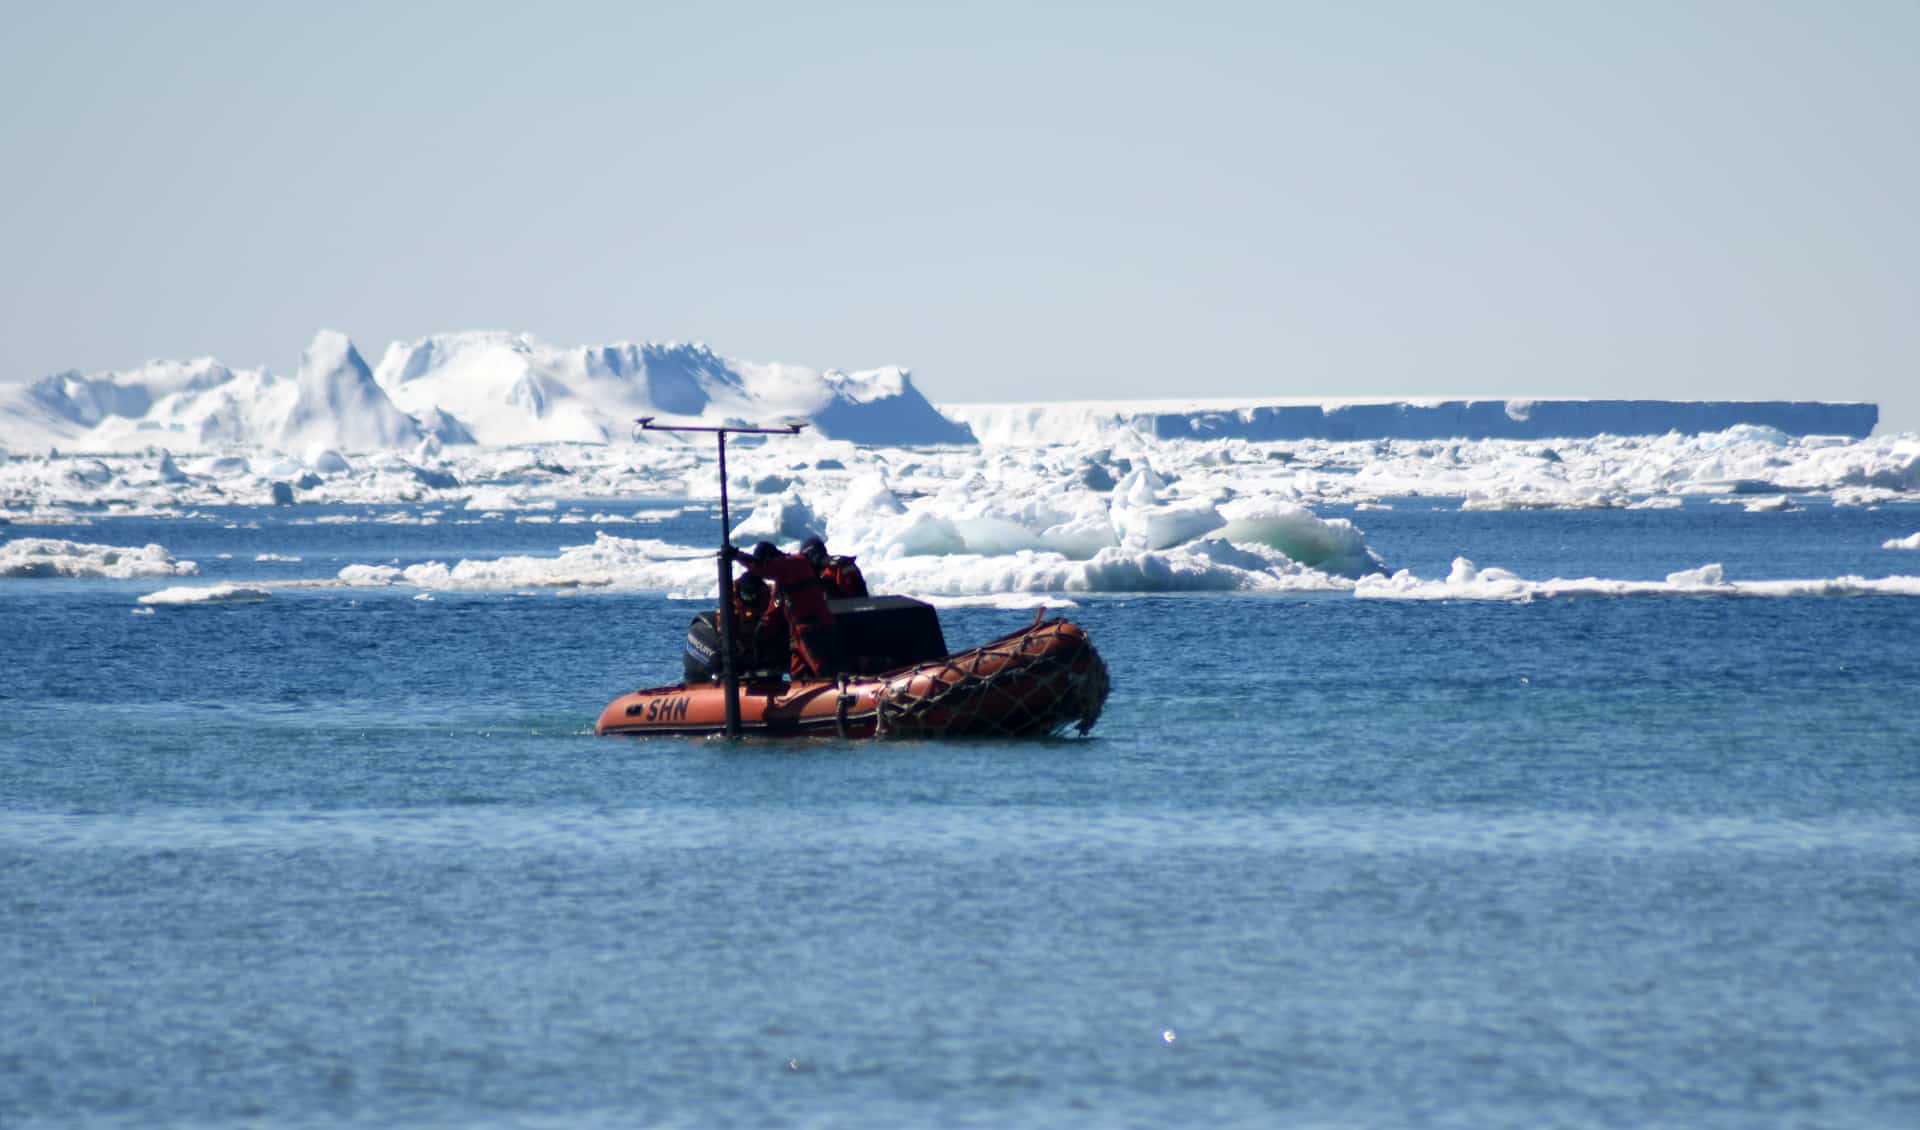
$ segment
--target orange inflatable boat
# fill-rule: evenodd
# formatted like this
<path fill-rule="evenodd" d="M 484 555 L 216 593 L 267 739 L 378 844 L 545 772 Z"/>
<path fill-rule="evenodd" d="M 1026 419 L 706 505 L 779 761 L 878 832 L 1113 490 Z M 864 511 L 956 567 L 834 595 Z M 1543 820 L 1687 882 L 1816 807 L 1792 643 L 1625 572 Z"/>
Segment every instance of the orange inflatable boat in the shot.
<path fill-rule="evenodd" d="M 1110 688 L 1106 666 L 1083 629 L 1064 619 L 1043 620 L 1038 613 L 1030 626 L 976 648 L 872 675 L 844 675 L 832 680 L 742 679 L 738 687 L 741 731 L 747 734 L 844 736 L 848 737 L 1047 736 L 1073 727 L 1085 735 L 1097 721 Z M 641 690 L 619 696 L 602 711 L 595 728 L 596 734 L 701 735 L 725 733 L 725 696 L 721 682 L 692 682 Z"/>

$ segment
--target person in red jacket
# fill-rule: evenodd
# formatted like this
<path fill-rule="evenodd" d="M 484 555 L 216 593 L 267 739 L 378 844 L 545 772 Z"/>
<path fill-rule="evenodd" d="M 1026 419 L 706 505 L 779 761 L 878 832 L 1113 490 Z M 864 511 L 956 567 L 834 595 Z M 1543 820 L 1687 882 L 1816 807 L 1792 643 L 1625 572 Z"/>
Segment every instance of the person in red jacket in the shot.
<path fill-rule="evenodd" d="M 796 677 L 831 677 L 837 670 L 836 632 L 826 590 L 813 566 L 804 556 L 784 554 L 771 541 L 758 543 L 750 556 L 734 547 L 733 558 L 751 575 L 774 585 L 774 604 L 785 612 L 791 640 L 790 673 Z"/>
<path fill-rule="evenodd" d="M 789 658 L 789 632 L 783 612 L 772 600 L 767 583 L 750 573 L 735 580 L 734 597 L 736 629 L 736 665 L 749 672 L 761 672 L 786 666 Z"/>
<path fill-rule="evenodd" d="M 823 540 L 817 536 L 810 536 L 801 542 L 798 552 L 812 564 L 825 586 L 829 598 L 859 598 L 869 596 L 867 584 L 852 556 L 833 556 L 828 553 Z"/>

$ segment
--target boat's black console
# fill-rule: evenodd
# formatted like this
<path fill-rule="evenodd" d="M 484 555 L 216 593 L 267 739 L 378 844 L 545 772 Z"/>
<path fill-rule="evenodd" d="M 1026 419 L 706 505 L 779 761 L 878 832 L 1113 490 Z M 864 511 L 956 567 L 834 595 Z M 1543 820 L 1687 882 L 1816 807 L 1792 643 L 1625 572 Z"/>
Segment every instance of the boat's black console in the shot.
<path fill-rule="evenodd" d="M 892 595 L 830 600 L 837 630 L 837 646 L 846 674 L 870 674 L 946 657 L 948 652 L 935 608 L 927 603 L 904 596 Z"/>

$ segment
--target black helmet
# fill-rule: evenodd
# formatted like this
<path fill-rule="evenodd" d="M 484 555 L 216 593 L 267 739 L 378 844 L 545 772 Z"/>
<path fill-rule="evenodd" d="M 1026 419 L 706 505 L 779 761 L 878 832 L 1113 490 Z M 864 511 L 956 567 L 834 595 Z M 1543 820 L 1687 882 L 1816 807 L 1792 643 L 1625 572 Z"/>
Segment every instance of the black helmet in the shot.
<path fill-rule="evenodd" d="M 816 535 L 808 537 L 801 542 L 798 550 L 799 554 L 818 564 L 827 557 L 827 551 L 823 539 Z"/>
<path fill-rule="evenodd" d="M 736 592 L 742 601 L 751 604 L 757 604 L 768 596 L 768 588 L 765 582 L 758 577 L 751 574 L 746 574 L 737 579 L 735 583 Z"/>
<path fill-rule="evenodd" d="M 781 556 L 781 552 L 775 544 L 769 541 L 761 541 L 755 545 L 751 555 L 756 561 L 766 561 Z"/>

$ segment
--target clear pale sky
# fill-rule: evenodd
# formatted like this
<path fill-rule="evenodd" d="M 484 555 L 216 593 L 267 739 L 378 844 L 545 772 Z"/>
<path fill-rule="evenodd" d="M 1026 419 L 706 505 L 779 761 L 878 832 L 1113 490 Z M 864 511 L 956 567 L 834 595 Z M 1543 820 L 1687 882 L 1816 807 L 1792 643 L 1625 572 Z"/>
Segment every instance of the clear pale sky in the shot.
<path fill-rule="evenodd" d="M 290 370 L 317 328 L 344 329 L 373 357 L 390 341 L 461 329 L 513 329 L 561 345 L 696 339 L 734 357 L 848 369 L 905 364 L 934 401 L 1196 396 L 1496 395 L 1878 400 L 1884 430 L 1920 430 L 1920 3 L 1447 3 L 1071 5 L 973 4 L 941 11 L 798 4 L 47 4 L 0 2 L 0 381 L 211 354 L 231 364 Z"/>

